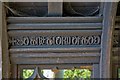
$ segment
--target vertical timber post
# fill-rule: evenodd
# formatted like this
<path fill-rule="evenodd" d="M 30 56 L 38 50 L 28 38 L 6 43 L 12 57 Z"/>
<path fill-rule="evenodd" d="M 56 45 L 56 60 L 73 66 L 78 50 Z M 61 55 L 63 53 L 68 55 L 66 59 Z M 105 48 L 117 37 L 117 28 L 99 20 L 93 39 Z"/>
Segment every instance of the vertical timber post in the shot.
<path fill-rule="evenodd" d="M 0 80 L 2 80 L 2 48 L 1 50 L 2 44 L 1 46 L 2 42 L 1 43 L 2 39 L 2 2 L 0 0 L 0 11 L 1 9 L 0 14 Z"/>
<path fill-rule="evenodd" d="M 62 0 L 61 0 L 58 2 L 51 2 L 51 0 L 49 0 L 48 5 L 48 16 L 62 16 L 63 10 L 63 4 Z"/>
<path fill-rule="evenodd" d="M 10 78 L 10 73 L 11 75 L 10 70 L 10 61 L 9 57 L 8 44 L 8 40 L 7 29 L 7 25 L 6 21 L 7 23 L 6 18 L 6 13 L 5 8 L 3 3 L 2 6 L 2 71 L 3 69 L 2 74 L 2 78 Z"/>
<path fill-rule="evenodd" d="M 100 76 L 99 72 L 100 74 L 99 68 L 99 64 L 93 64 L 93 76 L 91 77 L 96 78 L 100 78 L 100 77 L 99 74 Z"/>
<path fill-rule="evenodd" d="M 57 16 L 61 17 L 63 13 L 63 2 L 64 1 L 60 0 L 60 2 L 51 2 L 51 0 L 49 0 L 48 5 L 48 16 Z M 55 74 L 55 78 L 61 78 L 62 80 L 63 76 L 64 71 L 63 70 L 59 70 L 58 73 Z"/>
<path fill-rule="evenodd" d="M 117 7 L 117 2 L 105 2 L 104 6 L 103 17 L 103 30 L 101 44 L 101 50 L 102 48 L 101 52 L 100 65 L 100 78 L 111 78 L 111 66 L 110 68 L 111 64 L 111 60 L 110 62 L 111 58 L 111 54 L 112 42 L 112 32 L 115 20 L 116 13 Z"/>

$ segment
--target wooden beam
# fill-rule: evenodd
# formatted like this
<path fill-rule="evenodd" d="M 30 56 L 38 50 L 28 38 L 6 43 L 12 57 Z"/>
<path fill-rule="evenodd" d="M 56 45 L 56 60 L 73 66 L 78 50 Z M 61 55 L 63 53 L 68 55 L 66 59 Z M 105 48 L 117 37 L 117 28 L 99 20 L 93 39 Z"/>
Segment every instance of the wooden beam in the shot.
<path fill-rule="evenodd" d="M 7 31 L 7 27 L 6 23 L 7 25 L 6 21 L 7 23 L 6 16 L 5 8 L 3 6 L 2 11 L 3 11 L 2 14 L 3 18 L 2 16 L 2 24 L 3 22 L 2 27 L 2 62 L 3 60 L 2 66 L 3 64 L 2 69 L 3 69 L 2 74 L 3 78 L 10 78 L 10 61 L 9 57 L 8 44 L 8 36 Z"/>
<path fill-rule="evenodd" d="M 34 24 L 30 23 L 32 24 L 28 23 L 30 24 L 20 23 L 22 24 L 9 24 L 8 26 L 8 30 L 59 30 L 57 29 L 61 30 L 65 29 L 69 30 L 67 29 L 72 30 L 70 29 L 75 30 L 79 30 L 77 29 L 84 30 L 93 30 L 94 29 L 95 30 L 102 29 L 102 23 L 68 23 L 70 24 L 66 23 L 38 23 Z"/>
<path fill-rule="evenodd" d="M 47 36 L 79 36 L 77 35 L 82 36 L 93 36 L 91 35 L 97 36 L 101 35 L 102 31 L 103 30 L 46 30 L 48 31 L 44 30 L 18 30 L 16 31 L 8 31 L 9 36 L 11 37 L 15 37 L 16 35 L 20 37 L 21 36 L 32 36 L 36 35 Z"/>
<path fill-rule="evenodd" d="M 58 57 L 54 58 L 49 57 L 47 58 L 38 58 L 40 57 L 36 58 L 29 58 L 19 57 L 21 58 L 15 57 L 11 57 L 11 62 L 14 64 L 30 64 L 28 65 L 37 64 L 70 64 L 68 63 L 75 64 L 94 64 L 94 63 L 98 64 L 99 62 L 99 57 L 77 57 L 63 58 Z"/>
<path fill-rule="evenodd" d="M 93 73 L 92 77 L 95 78 L 100 78 L 100 73 L 99 75 L 100 72 L 99 67 L 100 69 L 99 64 L 93 64 Z"/>
<path fill-rule="evenodd" d="M 24 64 L 26 65 L 21 64 L 23 65 L 18 65 L 18 74 L 21 68 L 22 70 L 23 68 L 26 69 L 31 69 L 36 67 L 37 66 L 41 69 L 54 69 L 56 67 L 59 69 L 74 69 L 72 68 L 81 69 L 88 69 L 92 70 L 92 64 L 72 64 L 71 66 L 71 62 L 70 64 L 46 64 L 40 65 L 42 64 L 35 65 L 31 65 L 27 64 L 29 65 Z M 87 66 L 87 67 L 86 68 L 86 66 Z"/>
<path fill-rule="evenodd" d="M 2 41 L 1 43 L 2 39 L 2 11 L 0 11 L 0 80 L 2 80 L 2 51 L 1 46 L 2 48 Z M 2 10 L 2 2 L 0 2 L 0 10 Z"/>
<path fill-rule="evenodd" d="M 84 52 L 100 52 L 101 49 L 100 46 L 94 46 L 96 47 L 90 46 L 90 47 L 86 47 L 74 48 L 46 48 L 48 49 L 44 48 L 12 48 L 9 50 L 11 54 L 12 53 L 38 53 L 43 52 L 41 53 L 46 52 L 65 52 L 63 53 L 68 52 L 80 52 L 78 53 L 86 51 Z"/>
<path fill-rule="evenodd" d="M 48 2 L 48 16 L 62 16 L 63 12 L 63 3 L 61 2 Z M 50 1 L 51 0 L 49 0 L 49 1 Z"/>
<path fill-rule="evenodd" d="M 112 36 L 113 30 L 112 32 L 115 20 L 116 13 L 117 7 L 117 3 L 111 2 L 106 2 L 104 6 L 103 17 L 103 31 L 102 38 L 101 42 L 102 40 L 101 44 L 102 42 L 101 46 L 102 48 L 101 52 L 100 67 L 100 78 L 110 78 L 111 76 L 111 66 L 110 68 L 111 65 L 111 61 L 110 63 L 111 59 L 111 52 L 112 48 L 111 50 L 112 46 Z"/>
<path fill-rule="evenodd" d="M 101 55 L 98 53 L 93 52 L 95 53 L 92 52 L 90 53 L 85 52 L 87 53 L 13 53 L 9 55 L 12 57 L 16 57 L 20 58 L 21 57 L 28 58 L 32 57 L 33 58 L 38 58 L 36 57 L 43 58 L 49 58 L 47 57 L 53 58 L 58 57 L 62 58 L 62 57 L 66 58 L 73 57 L 71 58 L 76 57 L 98 57 Z M 28 54 L 29 54 L 29 55 L 28 56 Z"/>
<path fill-rule="evenodd" d="M 17 71 L 18 73 L 17 69 L 17 65 L 16 64 L 12 64 L 11 66 L 11 70 L 12 74 L 11 77 L 15 79 L 17 79 L 17 73 L 18 75 Z"/>
<path fill-rule="evenodd" d="M 101 22 L 102 23 L 103 18 L 101 17 L 8 17 L 7 19 L 8 23 L 100 23 Z"/>

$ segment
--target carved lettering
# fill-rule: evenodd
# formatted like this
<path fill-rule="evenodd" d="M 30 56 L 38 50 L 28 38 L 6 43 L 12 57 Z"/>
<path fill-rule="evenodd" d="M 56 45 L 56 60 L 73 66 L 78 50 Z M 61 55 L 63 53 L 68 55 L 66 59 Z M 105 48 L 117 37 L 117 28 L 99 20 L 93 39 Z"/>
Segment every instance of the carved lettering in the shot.
<path fill-rule="evenodd" d="M 55 41 L 56 43 L 56 45 L 61 45 L 62 44 L 62 40 L 61 37 L 56 37 Z"/>
<path fill-rule="evenodd" d="M 13 46 L 35 46 L 50 45 L 99 45 L 101 40 L 100 36 L 33 36 L 35 37 L 28 36 L 24 36 L 22 37 L 11 37 L 9 41 L 9 43 Z"/>
<path fill-rule="evenodd" d="M 40 36 L 41 37 L 37 37 L 38 39 L 38 44 L 41 45 L 45 44 L 45 38 Z"/>
<path fill-rule="evenodd" d="M 100 37 L 98 36 L 94 36 L 94 44 L 99 44 L 100 42 Z"/>
<path fill-rule="evenodd" d="M 24 37 L 23 40 L 24 40 L 23 43 L 25 45 L 29 45 L 30 42 L 28 37 Z"/>
<path fill-rule="evenodd" d="M 72 37 L 72 43 L 73 45 L 77 45 L 78 43 L 78 38 L 76 37 Z"/>
<path fill-rule="evenodd" d="M 88 44 L 93 44 L 94 40 L 95 39 L 91 36 L 89 37 L 88 38 L 88 42 L 89 40 Z"/>

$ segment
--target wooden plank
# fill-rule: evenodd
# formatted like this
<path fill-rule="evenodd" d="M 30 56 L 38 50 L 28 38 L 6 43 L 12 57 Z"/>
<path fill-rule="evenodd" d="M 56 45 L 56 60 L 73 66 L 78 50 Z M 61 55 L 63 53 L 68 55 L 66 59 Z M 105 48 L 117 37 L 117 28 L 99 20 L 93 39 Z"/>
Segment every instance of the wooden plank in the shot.
<path fill-rule="evenodd" d="M 18 79 L 22 78 L 23 74 L 23 69 L 24 68 L 20 67 L 20 65 L 18 65 L 18 77 L 17 75 Z"/>
<path fill-rule="evenodd" d="M 99 64 L 93 64 L 93 76 L 91 77 L 96 78 L 100 78 L 100 68 Z"/>
<path fill-rule="evenodd" d="M 101 39 L 102 43 L 101 45 L 102 49 L 101 52 L 100 67 L 100 78 L 111 78 L 111 66 L 110 68 L 111 64 L 110 65 L 111 61 L 110 63 L 111 59 L 110 61 L 111 58 L 111 52 L 112 48 L 111 50 L 112 46 L 112 43 L 111 45 L 112 41 L 112 34 L 113 30 L 112 32 L 113 28 L 115 19 L 117 8 L 117 3 L 111 3 L 113 2 L 109 3 L 105 3 L 104 10 L 103 19 L 104 17 L 103 22 L 103 28 L 102 41 Z"/>
<path fill-rule="evenodd" d="M 73 7 L 83 7 L 86 9 L 86 7 L 96 7 L 97 5 L 97 8 L 100 4 L 100 2 L 91 2 L 89 3 L 88 1 L 88 3 L 80 1 L 78 2 L 75 1 L 74 3 L 74 1 L 69 4 Z M 76 10 L 77 9 L 75 9 L 75 10 Z M 74 8 L 73 8 L 73 9 L 74 9 Z"/>
<path fill-rule="evenodd" d="M 95 63 L 99 63 L 99 57 L 79 57 L 71 58 L 73 57 L 67 58 L 58 58 L 60 57 L 54 58 L 20 58 L 16 57 L 18 58 L 14 57 L 11 57 L 11 62 L 14 64 L 31 64 L 29 65 L 34 64 L 73 64 L 75 63 L 79 64 L 77 63 L 81 64 L 85 63 L 83 64 L 90 64 L 91 62 L 91 64 Z"/>
<path fill-rule="evenodd" d="M 87 52 L 95 52 L 93 51 L 98 52 L 99 52 L 101 48 L 99 47 L 101 46 L 94 46 L 96 47 L 90 46 L 92 47 L 88 47 L 74 48 L 13 48 L 9 49 L 10 53 L 33 53 L 46 52 L 82 52 L 86 51 Z"/>
<path fill-rule="evenodd" d="M 47 7 L 47 4 L 49 3 L 45 2 L 11 2 L 13 3 L 9 3 L 10 7 Z"/>
<path fill-rule="evenodd" d="M 43 36 L 41 35 L 48 36 L 69 36 L 67 35 L 73 36 L 77 36 L 90 35 L 94 35 L 92 36 L 97 35 L 101 35 L 102 34 L 102 30 L 16 30 L 18 31 L 15 30 L 13 31 L 8 31 L 9 36 L 31 36 L 38 35 Z"/>
<path fill-rule="evenodd" d="M 12 64 L 11 67 L 12 69 L 11 70 L 12 74 L 10 75 L 12 75 L 11 78 L 17 79 L 18 75 L 17 77 L 18 72 L 17 74 L 18 71 L 16 70 L 18 69 L 16 64 Z"/>
<path fill-rule="evenodd" d="M 87 29 L 86 30 L 96 29 L 94 30 L 101 29 L 102 29 L 102 23 L 38 23 L 34 24 L 9 24 L 8 26 L 8 30 L 42 30 L 43 29 L 50 30 L 61 29 L 59 30 L 68 29 L 66 30 L 70 29 L 69 30 L 71 29 L 76 30 L 80 29 L 83 30 Z"/>
<path fill-rule="evenodd" d="M 0 11 L 0 79 L 2 79 L 2 11 Z M 2 2 L 0 2 L 0 10 L 2 10 Z"/>
<path fill-rule="evenodd" d="M 19 57 L 28 58 L 38 58 L 36 57 L 43 58 L 48 58 L 48 57 L 52 58 L 53 56 L 53 58 L 58 57 L 62 57 L 60 58 L 65 57 L 63 58 L 67 57 L 65 58 L 73 57 L 71 58 L 76 57 L 99 57 L 100 55 L 100 53 L 90 53 L 84 52 L 86 53 L 11 53 L 10 56 L 12 57 L 16 57 L 21 58 Z"/>
<path fill-rule="evenodd" d="M 69 23 L 67 22 L 72 23 L 70 22 L 75 23 L 73 22 L 80 23 L 98 23 L 102 22 L 102 17 L 8 17 L 7 20 L 8 23 L 50 23 L 48 22 L 53 23 L 53 22 L 56 23 Z"/>
<path fill-rule="evenodd" d="M 7 26 L 6 25 L 7 23 L 6 23 L 7 21 L 6 21 L 6 12 L 5 12 L 5 8 L 3 7 L 3 9 L 2 10 L 3 12 L 2 12 L 2 15 L 3 17 L 2 17 L 2 22 L 3 24 L 2 24 L 2 61 L 4 62 L 2 63 L 3 67 L 2 67 L 3 71 L 2 71 L 2 78 L 8 78 L 9 79 L 10 78 L 10 59 L 9 59 L 9 51 L 8 51 L 8 34 L 7 34 Z M 4 5 L 3 5 L 4 6 Z"/>
<path fill-rule="evenodd" d="M 52 47 L 53 48 L 62 48 L 62 47 L 66 48 L 77 47 L 75 48 L 85 46 L 87 47 L 92 46 L 96 46 L 101 44 L 101 36 L 102 30 L 11 30 L 13 31 L 8 31 L 9 37 L 9 44 L 11 44 L 10 48 L 11 47 L 34 47 L 39 48 L 37 47 L 42 48 L 44 47 L 48 48 Z M 24 40 L 26 41 L 23 41 Z M 22 42 L 19 42 L 20 41 Z"/>
<path fill-rule="evenodd" d="M 60 69 L 71 69 L 72 71 L 73 68 L 80 69 L 90 69 L 91 70 L 92 68 L 92 64 L 45 64 L 41 65 L 43 64 L 39 65 L 40 64 L 36 65 L 28 65 L 24 64 L 26 65 L 21 64 L 21 66 L 20 64 L 18 68 L 20 69 L 24 69 L 22 68 L 27 69 L 25 68 L 31 69 L 36 67 L 36 66 L 40 68 L 41 69 L 53 69 L 57 68 Z M 86 68 L 86 66 L 87 66 L 87 67 Z M 20 71 L 20 70 L 19 69 L 19 71 Z"/>

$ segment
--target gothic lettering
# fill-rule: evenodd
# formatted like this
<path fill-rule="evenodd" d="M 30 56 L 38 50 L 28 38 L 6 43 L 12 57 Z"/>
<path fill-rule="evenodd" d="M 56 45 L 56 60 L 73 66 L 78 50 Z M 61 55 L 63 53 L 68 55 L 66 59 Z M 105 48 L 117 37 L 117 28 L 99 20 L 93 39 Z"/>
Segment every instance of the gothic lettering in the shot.
<path fill-rule="evenodd" d="M 50 45 L 99 45 L 101 40 L 100 36 L 31 36 L 33 37 L 29 36 L 24 36 L 20 37 L 13 37 L 9 38 L 10 40 L 9 39 L 10 42 L 9 43 L 13 46 L 35 46 Z"/>

